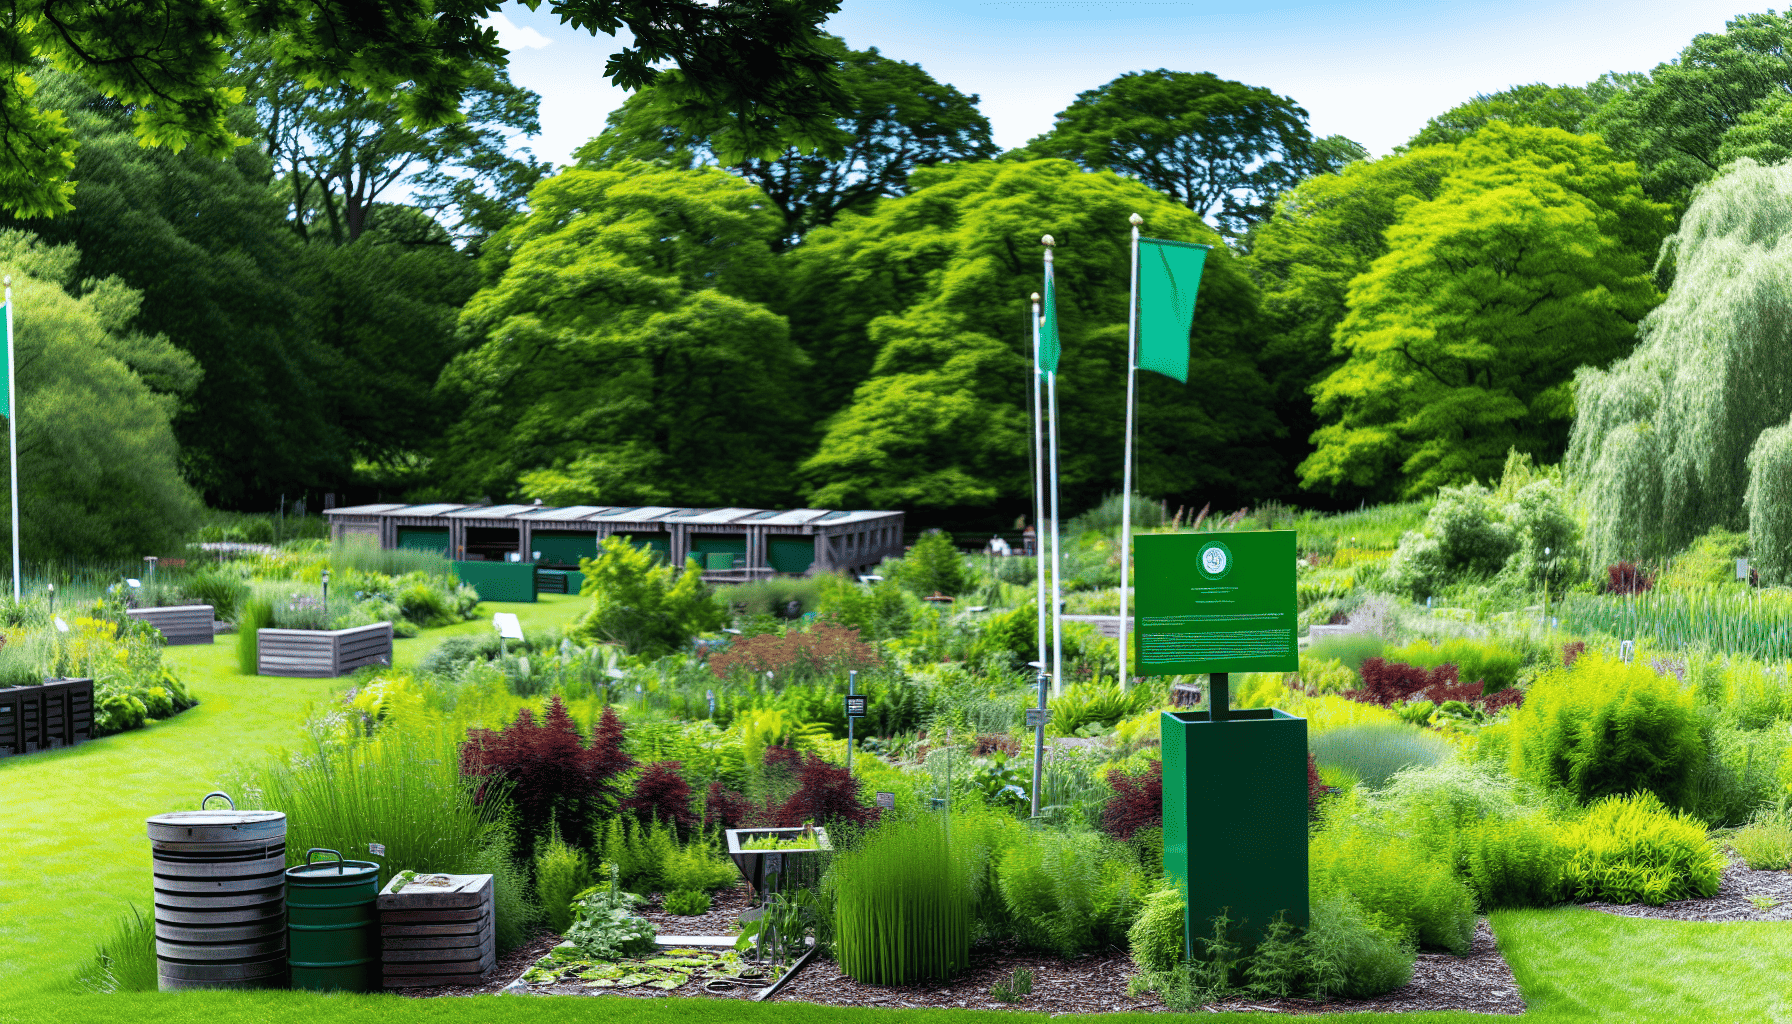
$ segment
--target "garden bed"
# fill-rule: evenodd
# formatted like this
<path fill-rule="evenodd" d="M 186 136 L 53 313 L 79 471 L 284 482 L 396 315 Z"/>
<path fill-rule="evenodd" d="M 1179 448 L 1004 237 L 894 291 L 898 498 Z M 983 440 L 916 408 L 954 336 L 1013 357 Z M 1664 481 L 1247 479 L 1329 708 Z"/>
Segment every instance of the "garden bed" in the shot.
<path fill-rule="evenodd" d="M 167 646 L 214 643 L 216 618 L 213 606 L 207 604 L 128 609 L 125 614 L 130 618 L 148 623 L 161 633 Z"/>
<path fill-rule="evenodd" d="M 1667 902 L 1657 906 L 1634 904 L 1586 903 L 1579 906 L 1619 916 L 1668 920 L 1712 922 L 1747 921 L 1792 921 L 1792 873 L 1782 870 L 1757 870 L 1749 868 L 1739 860 L 1732 859 L 1723 871 L 1718 892 L 1715 896 Z M 1773 905 L 1757 905 L 1756 898 Z"/>
<path fill-rule="evenodd" d="M 368 625 L 336 630 L 314 630 L 261 628 L 257 633 L 257 674 L 289 677 L 332 678 L 341 676 L 365 666 L 391 664 L 393 635 L 392 622 L 380 622 Z"/>

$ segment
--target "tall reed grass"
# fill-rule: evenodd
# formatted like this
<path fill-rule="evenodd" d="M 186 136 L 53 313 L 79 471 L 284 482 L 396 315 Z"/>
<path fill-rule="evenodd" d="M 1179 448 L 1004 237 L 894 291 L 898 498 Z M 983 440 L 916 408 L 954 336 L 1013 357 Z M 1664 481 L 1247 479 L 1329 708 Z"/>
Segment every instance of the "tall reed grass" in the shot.
<path fill-rule="evenodd" d="M 446 729 L 390 729 L 344 744 L 315 739 L 302 753 L 284 753 L 268 763 L 239 771 L 236 782 L 244 804 L 286 813 L 288 861 L 300 864 L 310 848 L 334 849 L 347 858 L 379 862 L 382 887 L 400 870 L 494 875 L 499 945 L 514 946 L 533 912 L 525 897 L 525 872 L 510 859 L 512 838 L 505 795 L 488 785 L 484 800 L 476 800 L 471 786 L 460 777 L 457 738 Z M 371 856 L 368 844 L 383 844 L 384 856 Z"/>
<path fill-rule="evenodd" d="M 891 985 L 954 977 L 968 965 L 972 920 L 968 864 L 954 849 L 945 817 L 927 815 L 887 819 L 864 837 L 855 848 L 837 855 L 827 880 L 835 907 L 835 953 L 843 972 L 867 984 Z"/>
<path fill-rule="evenodd" d="M 143 913 L 133 903 L 105 940 L 96 947 L 92 958 L 77 971 L 76 984 L 85 990 L 107 994 L 121 992 L 155 992 L 159 987 L 153 915 Z"/>
<path fill-rule="evenodd" d="M 1702 646 L 1724 654 L 1741 654 L 1765 660 L 1792 660 L 1792 594 L 1778 591 L 1710 590 L 1694 591 L 1651 591 L 1638 596 L 1571 595 L 1561 604 L 1558 616 L 1563 630 L 1573 633 L 1602 633 L 1621 639 L 1633 639 L 1671 649 Z"/>

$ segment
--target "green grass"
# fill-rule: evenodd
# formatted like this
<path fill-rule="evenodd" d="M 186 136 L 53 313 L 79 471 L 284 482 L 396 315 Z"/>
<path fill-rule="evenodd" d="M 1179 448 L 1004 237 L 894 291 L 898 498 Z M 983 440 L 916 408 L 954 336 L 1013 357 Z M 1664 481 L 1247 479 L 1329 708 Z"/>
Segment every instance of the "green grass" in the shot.
<path fill-rule="evenodd" d="M 66 976 L 112 928 L 130 902 L 143 909 L 151 906 L 150 855 L 144 820 L 149 815 L 193 807 L 206 792 L 220 786 L 232 765 L 296 743 L 308 710 L 345 685 L 342 681 L 243 676 L 236 668 L 234 637 L 213 644 L 169 648 L 165 654 L 203 703 L 171 719 L 68 749 L 0 760 L 0 993 L 17 983 Z M 586 606 L 577 598 L 552 594 L 536 604 L 482 605 L 482 618 L 396 642 L 394 656 L 399 665 L 415 664 L 444 636 L 489 630 L 492 611 L 514 611 L 527 629 L 560 625 Z"/>
<path fill-rule="evenodd" d="M 1526 1017 L 1570 1019 L 1725 1022 L 1792 1021 L 1792 987 L 1788 986 L 1784 965 L 1792 961 L 1792 929 L 1779 922 L 1678 922 L 1625 918 L 1582 909 L 1496 912 L 1491 921 L 1530 1010 Z"/>

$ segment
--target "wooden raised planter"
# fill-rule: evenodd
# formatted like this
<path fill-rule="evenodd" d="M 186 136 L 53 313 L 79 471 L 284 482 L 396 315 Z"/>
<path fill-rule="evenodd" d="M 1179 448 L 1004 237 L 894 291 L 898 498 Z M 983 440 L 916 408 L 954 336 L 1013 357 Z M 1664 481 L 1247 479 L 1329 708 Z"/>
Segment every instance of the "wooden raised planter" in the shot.
<path fill-rule="evenodd" d="M 50 680 L 41 685 L 0 688 L 0 757 L 71 746 L 92 738 L 93 718 L 93 681 L 89 679 Z"/>
<path fill-rule="evenodd" d="M 126 614 L 131 618 L 149 623 L 162 633 L 167 645 L 214 644 L 214 629 L 215 613 L 212 605 L 191 605 L 129 609 Z"/>
<path fill-rule="evenodd" d="M 292 677 L 330 678 L 344 675 L 367 665 L 391 665 L 393 628 L 389 621 L 338 630 L 260 629 L 257 634 L 257 672 L 261 675 Z"/>

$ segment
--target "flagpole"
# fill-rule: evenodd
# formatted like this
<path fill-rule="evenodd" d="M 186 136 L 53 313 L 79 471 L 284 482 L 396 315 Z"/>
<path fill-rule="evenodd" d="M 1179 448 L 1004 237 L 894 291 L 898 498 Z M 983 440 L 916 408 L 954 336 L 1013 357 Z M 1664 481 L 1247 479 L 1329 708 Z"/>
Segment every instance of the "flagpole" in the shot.
<path fill-rule="evenodd" d="M 5 275 L 4 282 L 5 326 L 7 357 L 7 411 L 9 442 L 11 501 L 12 586 L 15 605 L 22 602 L 20 551 L 19 498 L 17 443 L 16 361 L 14 357 L 16 342 L 13 327 L 13 307 L 11 299 L 10 275 Z"/>
<path fill-rule="evenodd" d="M 1053 673 L 1052 686 L 1054 696 L 1062 695 L 1062 609 L 1061 586 L 1061 533 L 1059 499 L 1059 446 L 1058 409 L 1055 386 L 1055 371 L 1046 373 L 1046 384 L 1050 416 L 1048 422 L 1052 539 L 1052 641 L 1053 645 L 1052 668 Z M 1053 279 L 1053 238 L 1050 234 L 1043 236 L 1045 275 L 1049 284 Z"/>
<path fill-rule="evenodd" d="M 1129 218 L 1131 225 L 1131 285 L 1129 297 L 1129 342 L 1127 370 L 1123 468 L 1123 497 L 1119 592 L 1119 649 L 1120 685 L 1123 692 L 1127 690 L 1131 674 L 1128 655 L 1130 540 L 1135 394 L 1137 375 L 1137 342 L 1139 282 L 1139 240 L 1143 217 L 1134 212 Z"/>
<path fill-rule="evenodd" d="M 1040 309 L 1040 295 L 1036 292 L 1031 295 L 1032 316 L 1030 326 L 1033 345 L 1033 372 L 1031 388 L 1033 410 L 1035 536 L 1036 586 L 1038 659 L 1041 673 L 1048 670 L 1045 557 L 1044 553 L 1046 509 L 1045 486 L 1047 475 L 1045 460 L 1042 381 L 1039 355 Z"/>

